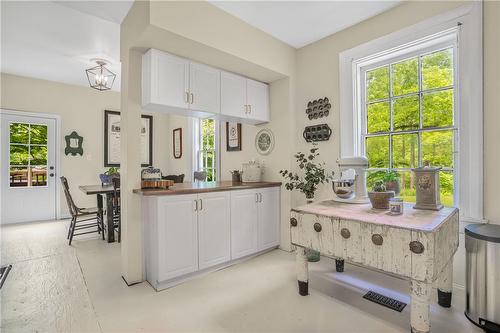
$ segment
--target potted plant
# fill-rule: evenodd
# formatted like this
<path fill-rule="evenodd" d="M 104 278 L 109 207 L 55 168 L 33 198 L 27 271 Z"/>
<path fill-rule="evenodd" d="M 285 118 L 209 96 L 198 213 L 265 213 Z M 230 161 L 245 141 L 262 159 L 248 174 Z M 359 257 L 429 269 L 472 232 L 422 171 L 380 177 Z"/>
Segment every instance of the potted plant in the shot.
<path fill-rule="evenodd" d="M 334 172 L 325 172 L 325 163 L 316 163 L 315 159 L 319 154 L 319 148 L 314 147 L 309 150 L 309 153 L 306 157 L 306 153 L 298 152 L 294 155 L 299 169 L 303 171 L 304 175 L 300 175 L 291 171 L 285 170 L 280 170 L 280 174 L 286 179 L 285 188 L 291 191 L 295 189 L 300 191 L 305 194 L 307 203 L 312 203 L 314 198 L 315 192 L 319 184 L 327 183 L 334 178 Z M 309 262 L 316 262 L 320 260 L 320 252 L 311 249 L 307 249 L 306 253 Z"/>
<path fill-rule="evenodd" d="M 372 191 L 368 193 L 369 198 L 373 208 L 378 209 L 389 209 L 389 199 L 395 196 L 395 191 L 388 191 L 383 180 L 377 180 L 372 187 Z"/>
<path fill-rule="evenodd" d="M 280 170 L 279 173 L 286 179 L 285 188 L 291 191 L 295 189 L 301 191 L 305 196 L 308 203 L 312 202 L 316 191 L 319 184 L 327 183 L 333 179 L 334 172 L 325 172 L 325 163 L 316 163 L 315 159 L 319 154 L 319 148 L 315 147 L 310 149 L 308 156 L 307 154 L 301 152 L 297 152 L 294 156 L 296 160 L 298 168 L 304 172 L 303 176 L 288 170 Z"/>
<path fill-rule="evenodd" d="M 400 194 L 400 186 L 399 177 L 398 175 L 395 171 L 391 170 L 392 171 L 387 171 L 384 175 L 382 179 L 383 180 L 386 187 L 386 190 L 395 192 L 395 196 Z"/>
<path fill-rule="evenodd" d="M 102 185 L 109 185 L 112 183 L 112 179 L 114 178 L 118 178 L 120 177 L 119 168 L 117 167 L 111 167 L 104 173 L 99 175 Z"/>

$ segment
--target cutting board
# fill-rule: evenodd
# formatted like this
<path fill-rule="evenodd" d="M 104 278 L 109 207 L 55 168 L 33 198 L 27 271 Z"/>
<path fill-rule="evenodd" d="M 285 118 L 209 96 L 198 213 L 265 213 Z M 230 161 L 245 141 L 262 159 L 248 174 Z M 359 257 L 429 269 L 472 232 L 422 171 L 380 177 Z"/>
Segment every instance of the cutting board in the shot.
<path fill-rule="evenodd" d="M 142 180 L 141 183 L 141 188 L 145 189 L 146 188 L 155 188 L 168 189 L 169 187 L 174 185 L 174 181 L 170 180 Z"/>

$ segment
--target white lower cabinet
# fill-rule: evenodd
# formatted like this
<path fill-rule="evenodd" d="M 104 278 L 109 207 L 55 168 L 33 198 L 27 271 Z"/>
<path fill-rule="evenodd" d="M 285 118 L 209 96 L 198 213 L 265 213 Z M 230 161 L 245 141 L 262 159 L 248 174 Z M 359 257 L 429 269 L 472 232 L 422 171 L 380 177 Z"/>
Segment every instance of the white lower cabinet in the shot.
<path fill-rule="evenodd" d="M 213 192 L 215 193 L 199 194 L 198 197 L 198 254 L 199 269 L 204 269 L 230 260 L 231 256 L 230 231 L 230 192 Z"/>
<path fill-rule="evenodd" d="M 251 255 L 278 246 L 279 242 L 280 193 L 279 187 L 257 189 L 225 191 L 195 194 L 156 196 L 146 196 L 142 198 L 146 278 L 156 290 L 164 289 L 177 283 L 199 271 L 230 264 L 232 260 Z"/>
<path fill-rule="evenodd" d="M 280 189 L 276 187 L 238 191 L 231 192 L 231 245 L 232 253 L 231 258 L 235 259 L 277 246 L 279 242 L 280 196 Z"/>

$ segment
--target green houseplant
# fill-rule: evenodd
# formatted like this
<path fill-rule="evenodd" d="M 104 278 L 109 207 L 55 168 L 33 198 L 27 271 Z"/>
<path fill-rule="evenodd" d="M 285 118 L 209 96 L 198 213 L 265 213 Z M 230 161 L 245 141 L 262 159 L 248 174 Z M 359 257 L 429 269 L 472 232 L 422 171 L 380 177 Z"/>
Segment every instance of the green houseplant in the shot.
<path fill-rule="evenodd" d="M 369 198 L 373 208 L 378 209 L 389 209 L 389 199 L 395 196 L 395 191 L 388 191 L 385 184 L 384 180 L 377 180 L 372 187 L 372 191 L 368 193 Z"/>
<path fill-rule="evenodd" d="M 285 188 L 290 191 L 298 190 L 304 194 L 308 203 L 312 202 L 319 184 L 327 183 L 333 179 L 334 173 L 325 171 L 325 163 L 319 163 L 314 161 L 319 155 L 319 149 L 314 144 L 314 147 L 310 149 L 308 154 L 300 152 L 297 152 L 294 156 L 296 160 L 298 168 L 303 171 L 303 175 L 286 170 L 280 170 L 280 174 L 286 179 Z M 320 260 L 320 252 L 311 249 L 307 249 L 307 253 L 308 261 L 312 262 L 316 262 Z"/>
<path fill-rule="evenodd" d="M 325 171 L 325 163 L 314 161 L 319 155 L 319 148 L 314 147 L 309 150 L 309 154 L 306 157 L 306 153 L 298 152 L 294 155 L 299 169 L 303 171 L 303 175 L 286 170 L 280 170 L 279 173 L 286 179 L 285 188 L 288 190 L 298 190 L 304 194 L 308 202 L 312 201 L 319 184 L 327 183 L 333 179 L 334 172 L 329 172 Z"/>
<path fill-rule="evenodd" d="M 387 170 L 382 178 L 386 187 L 386 190 L 390 190 L 395 192 L 395 196 L 400 194 L 400 182 L 398 174 L 393 170 L 388 171 Z"/>

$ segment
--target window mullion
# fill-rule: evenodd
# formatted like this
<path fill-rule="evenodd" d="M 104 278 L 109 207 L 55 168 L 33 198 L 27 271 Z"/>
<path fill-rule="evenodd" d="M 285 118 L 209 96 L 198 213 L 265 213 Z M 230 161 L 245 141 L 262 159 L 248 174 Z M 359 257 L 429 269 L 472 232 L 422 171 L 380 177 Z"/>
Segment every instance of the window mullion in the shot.
<path fill-rule="evenodd" d="M 390 130 L 391 134 L 389 136 L 389 169 L 392 169 L 393 165 L 392 150 L 393 150 L 392 139 L 392 133 L 394 130 L 394 114 L 393 101 L 393 97 L 392 70 L 392 64 L 390 64 L 389 67 L 389 96 L 390 118 Z"/>
<path fill-rule="evenodd" d="M 422 106 L 423 96 L 422 89 L 423 91 L 422 69 L 422 55 L 418 56 L 418 69 L 417 74 L 418 72 L 419 100 L 419 121 L 418 144 L 418 157 L 417 166 L 420 167 L 422 166 L 422 138 L 421 131 L 423 128 L 423 113 Z"/>

